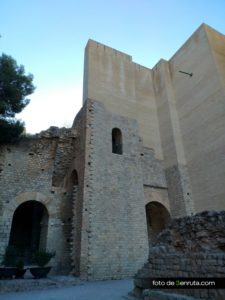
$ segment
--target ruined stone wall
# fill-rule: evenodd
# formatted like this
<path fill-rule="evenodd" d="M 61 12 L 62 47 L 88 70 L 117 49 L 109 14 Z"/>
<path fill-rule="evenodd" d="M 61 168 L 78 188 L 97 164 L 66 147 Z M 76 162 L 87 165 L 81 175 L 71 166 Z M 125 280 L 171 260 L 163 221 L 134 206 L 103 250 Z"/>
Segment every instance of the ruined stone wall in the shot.
<path fill-rule="evenodd" d="M 225 212 L 206 212 L 208 211 L 197 214 L 192 217 L 186 217 L 173 220 L 167 228 L 160 233 L 155 244 L 150 250 L 148 261 L 140 271 L 135 275 L 135 283 L 136 287 L 145 288 L 149 283 L 148 278 L 178 278 L 182 277 L 189 278 L 195 278 L 197 277 L 206 278 L 224 277 L 225 273 L 225 234 L 224 230 L 225 222 Z M 173 289 L 171 292 L 193 296 L 203 299 L 223 299 L 224 290 L 202 289 Z M 151 298 L 146 297 L 146 300 Z"/>
<path fill-rule="evenodd" d="M 53 272 L 67 272 L 70 267 L 69 256 L 66 252 L 68 235 L 64 229 L 68 224 L 71 213 L 68 209 L 70 205 L 67 192 L 63 187 L 63 178 L 65 175 L 65 170 L 71 162 L 71 153 L 74 146 L 74 134 L 69 130 L 60 130 L 56 128 L 49 128 L 51 129 L 38 135 L 22 139 L 18 144 L 1 146 L 0 153 L 1 168 L 0 187 L 1 194 L 0 229 L 0 254 L 2 256 L 9 241 L 10 232 L 14 213 L 17 207 L 21 204 L 27 201 L 34 200 L 43 204 L 47 209 L 49 216 L 47 235 L 47 249 L 56 251 L 56 256 L 52 262 L 54 267 Z"/>

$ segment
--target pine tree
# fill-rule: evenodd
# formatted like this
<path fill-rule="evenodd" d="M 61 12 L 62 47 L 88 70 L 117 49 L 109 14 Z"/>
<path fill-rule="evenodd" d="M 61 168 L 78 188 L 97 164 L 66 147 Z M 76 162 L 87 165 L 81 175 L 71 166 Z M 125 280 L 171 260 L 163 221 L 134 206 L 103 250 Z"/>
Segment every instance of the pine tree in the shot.
<path fill-rule="evenodd" d="M 23 110 L 30 100 L 25 97 L 33 93 L 35 88 L 32 82 L 33 80 L 33 75 L 30 74 L 26 75 L 24 67 L 21 65 L 17 65 L 17 63 L 12 57 L 4 54 L 0 58 L 0 144 L 13 142 L 20 136 L 24 129 L 24 123 L 20 121 L 15 119 L 15 114 L 19 113 Z"/>

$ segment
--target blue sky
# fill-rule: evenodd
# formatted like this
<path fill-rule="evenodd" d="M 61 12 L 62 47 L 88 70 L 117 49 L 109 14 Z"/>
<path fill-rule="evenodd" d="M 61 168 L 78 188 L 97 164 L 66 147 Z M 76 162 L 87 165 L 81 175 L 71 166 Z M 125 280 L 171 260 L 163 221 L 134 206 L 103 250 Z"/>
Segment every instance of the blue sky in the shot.
<path fill-rule="evenodd" d="M 90 38 L 131 55 L 134 61 L 150 68 L 154 66 L 160 58 L 169 59 L 182 45 L 193 32 L 204 22 L 225 34 L 225 1 L 219 0 L 209 1 L 203 0 L 108 0 L 18 0 L 0 0 L 0 35 L 0 51 L 13 56 L 19 64 L 23 64 L 26 71 L 34 74 L 35 93 L 30 96 L 31 102 L 18 117 L 25 121 L 27 132 L 34 133 L 46 129 L 51 125 L 58 126 L 70 126 L 82 103 L 83 58 L 85 45 Z"/>

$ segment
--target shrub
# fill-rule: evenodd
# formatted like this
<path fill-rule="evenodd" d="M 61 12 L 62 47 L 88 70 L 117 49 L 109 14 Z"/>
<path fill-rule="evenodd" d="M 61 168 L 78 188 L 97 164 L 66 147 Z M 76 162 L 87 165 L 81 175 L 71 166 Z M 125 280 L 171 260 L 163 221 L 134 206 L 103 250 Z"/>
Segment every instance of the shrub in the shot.
<path fill-rule="evenodd" d="M 22 258 L 18 258 L 16 265 L 17 269 L 19 270 L 23 270 L 24 268 L 24 260 Z"/>
<path fill-rule="evenodd" d="M 41 267 L 45 266 L 50 260 L 52 258 L 55 256 L 55 252 L 51 252 L 43 250 L 40 250 L 35 253 L 34 252 L 33 261 L 34 263 Z"/>
<path fill-rule="evenodd" d="M 16 267 L 18 259 L 18 251 L 16 247 L 11 245 L 9 246 L 7 246 L 5 251 L 2 263 L 3 265 L 12 267 Z"/>

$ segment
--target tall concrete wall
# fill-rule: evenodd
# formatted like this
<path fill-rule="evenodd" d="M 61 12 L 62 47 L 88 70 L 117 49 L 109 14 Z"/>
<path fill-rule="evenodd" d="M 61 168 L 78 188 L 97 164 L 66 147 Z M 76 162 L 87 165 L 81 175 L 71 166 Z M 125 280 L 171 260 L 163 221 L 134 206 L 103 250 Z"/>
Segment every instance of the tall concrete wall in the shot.
<path fill-rule="evenodd" d="M 225 91 L 225 44 L 224 42 L 225 36 L 212 28 L 206 25 L 204 27 L 206 31 L 207 36 L 216 65 L 218 72 L 219 77 L 220 75 L 220 80 L 223 86 L 223 87 Z"/>
<path fill-rule="evenodd" d="M 184 150 L 179 121 L 176 106 L 176 101 L 170 75 L 168 63 L 162 59 L 156 66 L 153 71 L 154 85 L 155 93 L 157 100 L 157 113 L 159 122 L 160 134 L 162 145 L 164 159 L 163 162 L 168 187 L 168 191 L 171 211 L 173 217 L 183 216 L 187 214 L 189 215 L 193 213 L 194 209 L 192 200 L 191 189 Z"/>
<path fill-rule="evenodd" d="M 181 134 L 186 161 L 191 184 L 192 196 L 194 200 L 194 205 L 197 212 L 206 209 L 224 209 L 225 185 L 224 187 L 225 175 L 225 161 L 223 158 L 225 143 L 225 108 L 224 77 L 223 68 L 225 53 L 224 42 L 225 44 L 225 37 L 214 31 L 205 25 L 202 25 L 174 56 L 169 63 L 169 70 L 175 97 L 175 104 L 179 121 Z M 179 69 L 193 74 L 192 77 L 179 73 Z"/>

